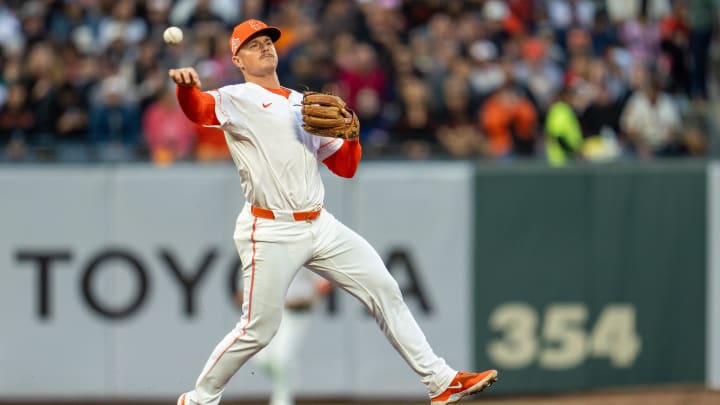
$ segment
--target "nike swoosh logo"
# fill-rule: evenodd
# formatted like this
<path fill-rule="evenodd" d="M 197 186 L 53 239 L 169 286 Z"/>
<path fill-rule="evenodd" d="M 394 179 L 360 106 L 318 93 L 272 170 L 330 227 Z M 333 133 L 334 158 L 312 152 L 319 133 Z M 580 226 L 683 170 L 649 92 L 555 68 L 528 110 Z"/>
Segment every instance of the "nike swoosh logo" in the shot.
<path fill-rule="evenodd" d="M 462 383 L 458 382 L 456 385 L 452 385 L 447 388 L 449 389 L 458 389 L 463 387 Z"/>
<path fill-rule="evenodd" d="M 270 103 L 262 103 L 263 108 L 268 108 L 272 103 L 272 102 Z"/>

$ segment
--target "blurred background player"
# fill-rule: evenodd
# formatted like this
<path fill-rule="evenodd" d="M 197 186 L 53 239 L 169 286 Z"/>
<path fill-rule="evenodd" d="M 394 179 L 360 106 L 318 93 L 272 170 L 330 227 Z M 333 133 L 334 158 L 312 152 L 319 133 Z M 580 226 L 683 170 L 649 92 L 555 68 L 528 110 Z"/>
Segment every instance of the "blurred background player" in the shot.
<path fill-rule="evenodd" d="M 316 313 L 317 304 L 323 297 L 329 293 L 332 287 L 331 283 L 303 267 L 298 273 L 288 289 L 281 323 L 277 332 L 270 344 L 258 353 L 253 359 L 272 379 L 272 390 L 270 405 L 295 405 L 295 389 L 301 375 L 297 366 L 297 358 Z"/>

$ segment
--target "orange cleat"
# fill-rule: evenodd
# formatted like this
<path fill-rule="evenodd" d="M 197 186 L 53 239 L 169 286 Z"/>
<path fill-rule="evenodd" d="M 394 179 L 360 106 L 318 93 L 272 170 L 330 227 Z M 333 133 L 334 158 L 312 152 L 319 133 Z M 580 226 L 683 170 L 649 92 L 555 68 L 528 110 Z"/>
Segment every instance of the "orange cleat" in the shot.
<path fill-rule="evenodd" d="M 184 393 L 178 398 L 177 405 L 198 405 L 197 403 L 191 400 L 190 399 L 188 393 Z"/>
<path fill-rule="evenodd" d="M 489 370 L 479 373 L 474 373 L 458 372 L 447 388 L 440 394 L 431 398 L 431 405 L 443 405 L 456 403 L 460 401 L 463 397 L 477 393 L 482 391 L 496 381 L 498 374 L 496 370 Z"/>

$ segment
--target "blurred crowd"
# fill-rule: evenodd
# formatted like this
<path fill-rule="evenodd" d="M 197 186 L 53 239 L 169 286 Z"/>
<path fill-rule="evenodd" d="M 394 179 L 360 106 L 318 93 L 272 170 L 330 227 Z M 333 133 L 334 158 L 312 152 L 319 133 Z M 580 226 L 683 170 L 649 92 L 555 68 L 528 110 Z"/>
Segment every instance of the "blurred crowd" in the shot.
<path fill-rule="evenodd" d="M 527 158 L 546 160 L 555 166 L 575 161 L 603 161 L 680 156 L 706 156 L 714 133 L 710 118 L 719 62 L 716 32 L 720 0 L 287 0 L 0 0 L 0 161 L 152 161 L 162 165 L 182 160 L 209 162 L 229 159 L 220 130 L 195 126 L 180 112 L 167 72 L 170 67 L 195 66 L 206 90 L 243 80 L 229 58 L 228 39 L 234 25 L 247 18 L 259 18 L 282 29 L 278 43 L 280 82 L 290 88 L 328 91 L 343 97 L 362 119 L 361 137 L 367 157 L 478 159 L 505 161 Z M 179 45 L 164 45 L 161 32 L 170 24 L 182 27 L 186 39 Z"/>

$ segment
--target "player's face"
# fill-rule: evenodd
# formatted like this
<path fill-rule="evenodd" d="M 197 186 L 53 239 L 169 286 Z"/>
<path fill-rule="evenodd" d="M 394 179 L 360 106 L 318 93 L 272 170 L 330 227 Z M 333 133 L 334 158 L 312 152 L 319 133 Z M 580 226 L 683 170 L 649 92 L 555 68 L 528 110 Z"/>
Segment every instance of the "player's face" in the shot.
<path fill-rule="evenodd" d="M 257 76 L 261 76 L 265 74 L 274 72 L 278 62 L 278 57 L 272 39 L 266 35 L 261 35 L 247 41 L 238 51 L 237 55 L 232 59 L 243 71 Z"/>

